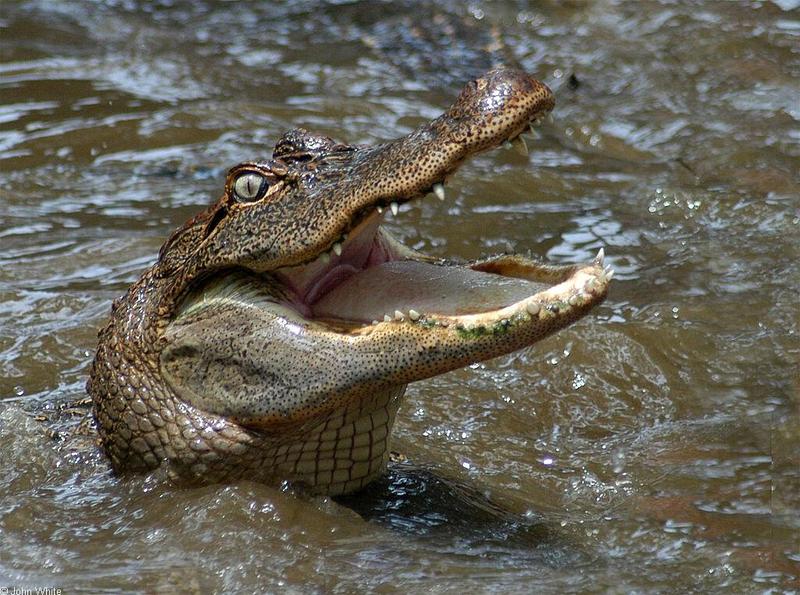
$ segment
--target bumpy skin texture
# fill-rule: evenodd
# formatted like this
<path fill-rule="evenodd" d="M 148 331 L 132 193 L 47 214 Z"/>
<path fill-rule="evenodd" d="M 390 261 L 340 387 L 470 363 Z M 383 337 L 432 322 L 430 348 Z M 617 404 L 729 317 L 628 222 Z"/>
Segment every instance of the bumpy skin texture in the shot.
<path fill-rule="evenodd" d="M 576 292 L 568 305 L 560 295 L 529 316 L 523 309 L 474 328 L 436 320 L 388 322 L 350 332 L 336 332 L 314 324 L 288 321 L 272 308 L 235 299 L 187 309 L 186 297 L 220 276 L 242 275 L 241 287 L 259 286 L 265 295 L 280 299 L 281 287 L 268 285 L 271 270 L 310 262 L 328 250 L 372 209 L 417 198 L 442 181 L 467 157 L 497 145 L 527 129 L 530 118 L 550 111 L 554 98 L 545 86 L 522 72 L 501 67 L 468 84 L 449 111 L 403 138 L 373 148 L 342 145 L 300 129 L 288 133 L 277 143 L 272 160 L 240 164 L 229 172 L 224 197 L 176 231 L 162 247 L 158 260 L 112 307 L 110 322 L 101 332 L 88 384 L 103 445 L 117 471 L 143 471 L 164 467 L 172 477 L 193 482 L 216 482 L 244 477 L 271 482 L 289 479 L 317 492 L 335 494 L 357 490 L 381 472 L 388 455 L 391 427 L 406 384 L 529 345 L 584 315 L 606 292 L 596 285 L 592 295 Z M 234 199 L 233 184 L 242 171 L 257 172 L 270 182 L 265 196 L 247 204 Z M 534 276 L 529 262 L 515 256 L 471 265 L 475 269 L 521 277 Z M 545 274 L 564 280 L 578 268 L 564 267 Z"/>

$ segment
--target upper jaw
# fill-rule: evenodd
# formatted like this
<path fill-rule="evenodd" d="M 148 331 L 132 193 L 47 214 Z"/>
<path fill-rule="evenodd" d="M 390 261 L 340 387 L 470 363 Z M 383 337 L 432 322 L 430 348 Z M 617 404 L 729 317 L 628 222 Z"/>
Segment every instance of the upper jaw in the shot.
<path fill-rule="evenodd" d="M 519 139 L 519 147 L 525 147 L 520 135 L 542 121 L 554 107 L 553 95 L 547 86 L 522 71 L 500 66 L 468 84 L 446 112 L 401 138 L 374 147 L 350 147 L 344 152 L 332 148 L 297 166 L 309 199 L 306 214 L 313 237 L 284 263 L 307 264 L 326 252 L 338 253 L 345 236 L 367 216 L 380 209 L 396 210 L 398 206 L 432 192 L 440 197 L 444 197 L 444 184 L 464 161 L 478 154 Z"/>

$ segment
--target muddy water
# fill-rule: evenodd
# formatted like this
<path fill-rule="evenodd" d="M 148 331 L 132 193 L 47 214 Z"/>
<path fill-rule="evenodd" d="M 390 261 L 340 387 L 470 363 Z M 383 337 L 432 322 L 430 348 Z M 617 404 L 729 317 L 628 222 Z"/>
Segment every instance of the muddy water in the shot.
<path fill-rule="evenodd" d="M 800 401 L 797 370 L 800 325 L 800 8 L 794 0 L 735 2 L 498 2 L 490 5 L 441 2 L 442 19 L 401 3 L 249 3 L 112 0 L 105 2 L 4 1 L 0 10 L 0 579 L 0 587 L 58 586 L 67 591 L 381 592 L 686 591 L 774 592 L 800 588 Z M 463 82 L 484 67 L 480 48 L 491 29 L 499 30 L 508 52 L 557 91 L 558 109 L 533 143 L 530 157 L 500 150 L 465 165 L 449 186 L 447 202 L 428 200 L 407 208 L 387 226 L 407 243 L 434 255 L 472 258 L 511 247 L 561 262 L 586 261 L 603 245 L 617 273 L 608 301 L 591 317 L 534 348 L 410 387 L 396 430 L 396 447 L 410 458 L 365 493 L 340 503 L 250 483 L 180 490 L 152 476 L 121 480 L 110 474 L 85 425 L 84 384 L 96 337 L 111 304 L 153 259 L 165 236 L 219 193 L 225 169 L 240 160 L 265 156 L 282 131 L 300 125 L 352 142 L 378 142 L 406 132 L 447 105 Z M 417 31 L 404 22 L 404 14 L 419 18 Z"/>

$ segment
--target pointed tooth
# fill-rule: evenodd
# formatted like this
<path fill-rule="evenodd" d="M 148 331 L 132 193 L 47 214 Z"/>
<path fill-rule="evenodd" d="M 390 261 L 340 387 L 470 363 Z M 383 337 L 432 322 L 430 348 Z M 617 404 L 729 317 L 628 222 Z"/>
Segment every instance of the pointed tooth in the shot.
<path fill-rule="evenodd" d="M 394 314 L 394 319 L 398 321 L 402 321 L 405 317 L 402 311 L 396 310 Z"/>
<path fill-rule="evenodd" d="M 437 198 L 442 201 L 445 200 L 445 189 L 443 183 L 437 183 L 433 185 L 433 191 Z"/>
<path fill-rule="evenodd" d="M 410 309 L 408 313 L 410 319 L 414 321 L 415 321 L 419 320 L 420 316 L 419 312 L 413 309 Z"/>
<path fill-rule="evenodd" d="M 520 154 L 526 157 L 529 153 L 527 145 L 523 137 L 519 136 L 512 141 L 515 150 Z"/>
<path fill-rule="evenodd" d="M 599 266 L 604 266 L 604 261 L 605 255 L 604 248 L 601 248 L 598 252 L 596 257 L 595 258 L 595 264 Z"/>
<path fill-rule="evenodd" d="M 548 113 L 547 118 L 548 123 L 552 124 L 554 122 L 554 118 L 552 114 L 553 113 Z"/>
<path fill-rule="evenodd" d="M 338 243 L 334 243 L 332 249 L 334 253 L 338 256 L 341 256 L 342 252 L 342 247 L 341 243 L 337 242 Z"/>
<path fill-rule="evenodd" d="M 391 202 L 390 207 L 392 214 L 396 216 L 398 214 L 399 210 L 399 206 L 397 202 Z"/>
<path fill-rule="evenodd" d="M 393 319 L 389 314 L 385 314 L 384 317 L 384 322 L 389 322 L 393 320 Z"/>
<path fill-rule="evenodd" d="M 615 272 L 614 270 L 609 267 L 608 272 L 607 270 L 606 277 L 607 281 L 611 281 L 613 279 Z"/>

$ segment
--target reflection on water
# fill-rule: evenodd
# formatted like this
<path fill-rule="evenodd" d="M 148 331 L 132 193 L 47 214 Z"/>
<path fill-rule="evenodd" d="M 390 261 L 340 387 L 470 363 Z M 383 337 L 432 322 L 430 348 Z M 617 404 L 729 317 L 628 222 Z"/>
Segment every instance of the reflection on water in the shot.
<path fill-rule="evenodd" d="M 797 287 L 800 281 L 800 106 L 800 12 L 793 0 L 686 3 L 649 2 L 497 3 L 487 5 L 344 2 L 240 3 L 124 0 L 100 3 L 5 1 L 0 19 L 0 523 L 0 585 L 58 585 L 73 590 L 353 591 L 501 591 L 654 590 L 747 591 L 800 588 L 800 397 Z M 112 477 L 84 422 L 83 385 L 98 330 L 111 304 L 151 261 L 167 234 L 219 193 L 225 169 L 240 160 L 265 156 L 282 131 L 300 125 L 352 142 L 378 142 L 406 132 L 447 105 L 464 81 L 484 68 L 486 43 L 552 85 L 558 97 L 554 123 L 543 127 L 530 158 L 502 151 L 479 158 L 455 175 L 445 203 L 423 200 L 387 224 L 406 243 L 430 253 L 471 258 L 509 246 L 562 262 L 588 260 L 603 245 L 617 273 L 609 299 L 594 315 L 535 348 L 411 386 L 399 418 L 396 444 L 416 465 L 399 466 L 364 494 L 334 502 L 249 483 L 179 490 L 157 477 Z"/>

